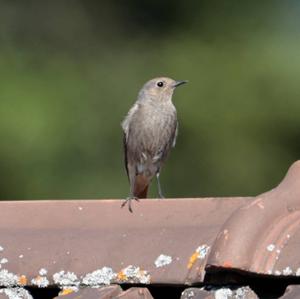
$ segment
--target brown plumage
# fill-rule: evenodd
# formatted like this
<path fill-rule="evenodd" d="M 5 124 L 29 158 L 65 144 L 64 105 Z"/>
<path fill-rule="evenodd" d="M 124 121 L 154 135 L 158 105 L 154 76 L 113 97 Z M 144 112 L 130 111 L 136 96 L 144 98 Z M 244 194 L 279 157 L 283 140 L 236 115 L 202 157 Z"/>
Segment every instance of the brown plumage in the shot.
<path fill-rule="evenodd" d="M 123 206 L 128 202 L 130 211 L 132 211 L 131 206 L 131 199 L 146 198 L 149 185 L 155 175 L 157 178 L 159 196 L 163 197 L 159 181 L 159 175 L 162 165 L 166 159 L 170 151 L 171 147 L 175 145 L 178 127 L 176 109 L 172 102 L 172 97 L 174 89 L 187 81 L 176 81 L 169 78 L 162 77 L 148 81 L 139 92 L 138 98 L 121 125 L 124 133 L 124 143 L 125 165 L 130 184 L 130 197 L 121 205 Z"/>

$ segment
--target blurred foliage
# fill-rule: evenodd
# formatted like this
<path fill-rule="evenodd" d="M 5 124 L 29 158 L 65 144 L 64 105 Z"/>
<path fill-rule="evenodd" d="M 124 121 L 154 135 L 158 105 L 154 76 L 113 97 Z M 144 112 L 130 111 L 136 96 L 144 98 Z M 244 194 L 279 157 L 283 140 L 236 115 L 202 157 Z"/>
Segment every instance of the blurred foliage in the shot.
<path fill-rule="evenodd" d="M 126 198 L 129 188 L 123 164 L 121 121 L 136 98 L 138 91 L 147 80 L 160 75 L 189 80 L 189 84 L 177 90 L 174 99 L 180 121 L 180 129 L 177 144 L 163 170 L 161 175 L 165 196 L 173 197 L 254 195 L 272 188 L 280 181 L 291 163 L 300 157 L 300 83 L 300 38 L 300 4 L 296 1 L 127 1 L 116 0 L 88 1 L 0 1 L 0 176 L 0 199 L 93 198 Z M 156 189 L 153 183 L 151 195 L 156 197 Z"/>

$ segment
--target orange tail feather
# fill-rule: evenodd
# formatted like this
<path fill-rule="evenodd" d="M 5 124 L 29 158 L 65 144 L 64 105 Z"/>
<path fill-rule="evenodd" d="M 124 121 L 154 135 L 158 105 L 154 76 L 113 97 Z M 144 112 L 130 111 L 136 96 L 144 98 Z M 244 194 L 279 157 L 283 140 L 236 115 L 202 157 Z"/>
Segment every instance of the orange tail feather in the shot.
<path fill-rule="evenodd" d="M 149 181 L 146 176 L 141 175 L 137 175 L 135 179 L 135 183 L 134 188 L 133 195 L 138 198 L 147 198 L 147 194 L 149 185 Z"/>

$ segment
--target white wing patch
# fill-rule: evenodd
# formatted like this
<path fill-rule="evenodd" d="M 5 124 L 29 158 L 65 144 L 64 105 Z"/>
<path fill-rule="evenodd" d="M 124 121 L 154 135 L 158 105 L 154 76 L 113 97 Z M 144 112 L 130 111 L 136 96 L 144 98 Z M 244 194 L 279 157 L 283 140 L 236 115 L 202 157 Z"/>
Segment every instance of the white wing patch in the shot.
<path fill-rule="evenodd" d="M 178 123 L 177 121 L 176 128 L 174 138 L 173 140 L 172 147 L 175 147 L 176 143 L 176 141 L 178 133 Z"/>

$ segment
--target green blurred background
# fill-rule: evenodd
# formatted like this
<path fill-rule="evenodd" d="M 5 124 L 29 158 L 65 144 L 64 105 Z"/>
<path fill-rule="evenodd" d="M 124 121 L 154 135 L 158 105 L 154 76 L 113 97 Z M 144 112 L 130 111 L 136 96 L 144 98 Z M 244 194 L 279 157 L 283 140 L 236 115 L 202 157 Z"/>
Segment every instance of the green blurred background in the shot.
<path fill-rule="evenodd" d="M 281 180 L 291 163 L 300 157 L 300 83 L 300 1 L 137 1 L 105 0 L 99 1 L 0 1 L 0 196 L 0 200 L 75 198 L 126 198 L 129 188 L 123 164 L 121 121 L 136 98 L 138 91 L 147 80 L 160 75 L 189 80 L 189 84 L 177 90 L 174 99 L 178 112 L 180 128 L 177 144 L 163 170 L 161 177 L 165 196 L 173 197 L 256 195 L 273 187 Z M 153 183 L 151 196 L 156 196 L 156 187 Z"/>

